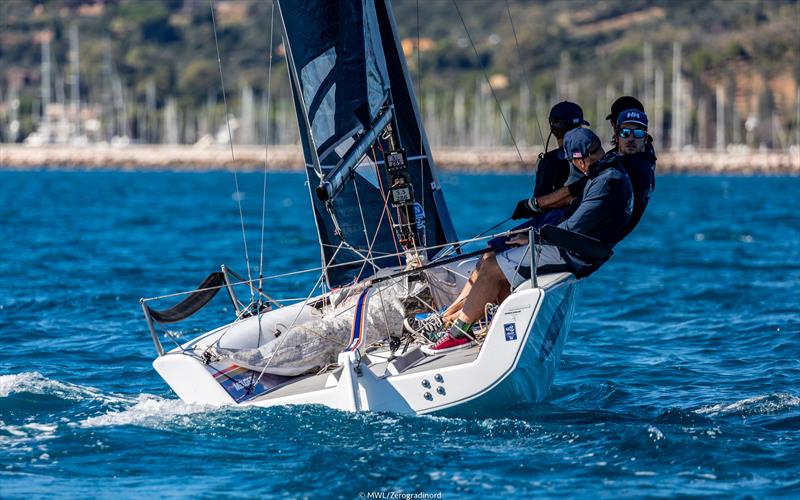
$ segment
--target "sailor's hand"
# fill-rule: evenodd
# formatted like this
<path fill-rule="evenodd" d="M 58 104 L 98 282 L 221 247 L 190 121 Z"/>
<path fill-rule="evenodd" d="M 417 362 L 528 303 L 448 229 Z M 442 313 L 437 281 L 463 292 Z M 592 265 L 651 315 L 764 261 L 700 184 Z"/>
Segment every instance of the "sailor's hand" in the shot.
<path fill-rule="evenodd" d="M 534 207 L 529 199 L 523 199 L 518 202 L 512 214 L 511 218 L 515 220 L 535 217 L 541 213 L 543 213 L 538 208 L 538 206 Z"/>
<path fill-rule="evenodd" d="M 529 240 L 527 233 L 521 233 L 523 234 L 518 234 L 514 236 L 507 241 L 507 244 L 511 246 L 522 246 L 528 244 Z"/>

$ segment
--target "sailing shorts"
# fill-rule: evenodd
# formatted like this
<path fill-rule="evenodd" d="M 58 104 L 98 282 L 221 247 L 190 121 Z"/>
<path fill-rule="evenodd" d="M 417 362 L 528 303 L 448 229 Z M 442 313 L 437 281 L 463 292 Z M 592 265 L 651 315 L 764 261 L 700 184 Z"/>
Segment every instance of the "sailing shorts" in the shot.
<path fill-rule="evenodd" d="M 531 258 L 529 245 L 515 247 L 510 249 L 496 254 L 496 259 L 500 268 L 513 289 L 530 278 L 530 262 Z M 547 266 L 552 268 L 566 266 L 566 263 L 562 257 L 557 247 L 546 245 L 542 245 L 537 247 L 539 251 L 537 258 L 537 269 L 541 270 L 543 267 Z"/>

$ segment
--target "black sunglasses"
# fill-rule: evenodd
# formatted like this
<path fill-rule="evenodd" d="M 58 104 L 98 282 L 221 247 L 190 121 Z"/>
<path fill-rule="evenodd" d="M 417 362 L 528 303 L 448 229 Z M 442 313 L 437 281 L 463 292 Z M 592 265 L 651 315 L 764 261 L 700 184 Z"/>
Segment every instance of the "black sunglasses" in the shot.
<path fill-rule="evenodd" d="M 647 131 L 642 129 L 620 128 L 618 134 L 620 137 L 625 138 L 632 136 L 637 139 L 642 139 L 647 135 Z"/>

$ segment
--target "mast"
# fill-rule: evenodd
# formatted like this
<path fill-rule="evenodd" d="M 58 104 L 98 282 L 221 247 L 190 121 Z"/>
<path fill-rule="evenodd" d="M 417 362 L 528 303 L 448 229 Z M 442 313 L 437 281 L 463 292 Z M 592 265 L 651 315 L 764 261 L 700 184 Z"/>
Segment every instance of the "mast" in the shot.
<path fill-rule="evenodd" d="M 305 160 L 312 207 L 319 237 L 324 271 L 329 286 L 337 286 L 371 275 L 378 268 L 403 264 L 397 255 L 423 245 L 442 245 L 456 240 L 435 171 L 390 7 L 385 0 L 345 0 L 337 2 L 322 0 L 278 0 L 293 97 Z"/>
<path fill-rule="evenodd" d="M 71 74 L 71 92 L 72 110 L 74 114 L 75 122 L 74 137 L 79 137 L 82 131 L 81 116 L 80 91 L 79 58 L 79 35 L 77 23 L 73 23 L 70 27 L 69 36 L 69 55 Z"/>

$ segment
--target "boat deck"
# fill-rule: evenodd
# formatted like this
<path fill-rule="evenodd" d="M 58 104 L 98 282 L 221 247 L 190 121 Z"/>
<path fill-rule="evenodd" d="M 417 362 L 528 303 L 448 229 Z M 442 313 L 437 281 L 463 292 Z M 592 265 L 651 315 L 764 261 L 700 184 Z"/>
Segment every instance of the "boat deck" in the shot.
<path fill-rule="evenodd" d="M 415 363 L 397 375 L 391 375 L 387 370 L 389 364 L 385 353 L 381 352 L 366 355 L 367 368 L 377 377 L 382 378 L 424 372 L 473 362 L 477 357 L 481 346 L 474 346 L 469 348 L 435 356 L 426 356 Z M 271 390 L 248 401 L 250 403 L 286 397 L 324 389 L 331 373 L 338 379 L 341 373 L 341 367 L 333 371 L 320 374 L 299 376 Z"/>

